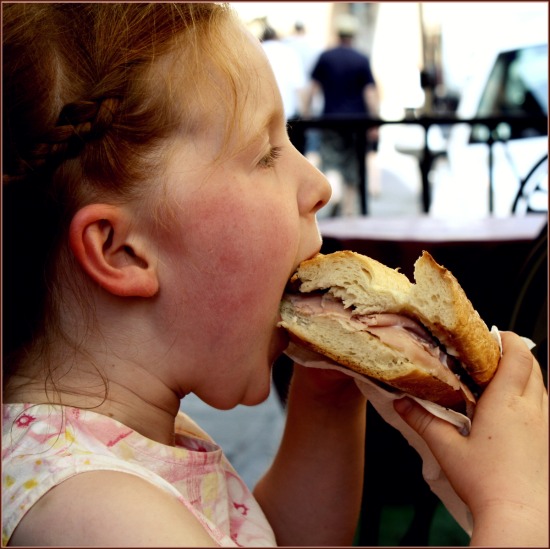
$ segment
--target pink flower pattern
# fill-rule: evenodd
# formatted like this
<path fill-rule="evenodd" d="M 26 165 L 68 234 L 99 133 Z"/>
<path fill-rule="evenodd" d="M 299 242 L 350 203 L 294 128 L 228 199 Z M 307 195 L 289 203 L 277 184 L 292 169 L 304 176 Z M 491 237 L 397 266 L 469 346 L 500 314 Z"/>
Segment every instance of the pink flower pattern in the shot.
<path fill-rule="evenodd" d="M 23 515 L 47 491 L 69 477 L 80 472 L 109 468 L 136 474 L 168 491 L 193 512 L 220 546 L 275 546 L 276 542 L 273 532 L 253 495 L 229 463 L 219 447 L 191 420 L 182 413 L 176 419 L 176 447 L 166 446 L 146 438 L 113 419 L 94 412 L 50 405 L 32 405 L 21 404 L 3 404 L 2 473 L 4 482 L 2 494 L 3 523 L 2 540 L 6 544 Z"/>
<path fill-rule="evenodd" d="M 233 504 L 235 508 L 236 509 L 244 516 L 246 516 L 248 513 L 248 508 L 245 504 L 239 503 L 234 502 Z"/>
<path fill-rule="evenodd" d="M 36 417 L 30 415 L 25 413 L 22 413 L 15 421 L 15 425 L 16 423 L 17 427 L 23 428 L 27 427 L 36 420 Z"/>

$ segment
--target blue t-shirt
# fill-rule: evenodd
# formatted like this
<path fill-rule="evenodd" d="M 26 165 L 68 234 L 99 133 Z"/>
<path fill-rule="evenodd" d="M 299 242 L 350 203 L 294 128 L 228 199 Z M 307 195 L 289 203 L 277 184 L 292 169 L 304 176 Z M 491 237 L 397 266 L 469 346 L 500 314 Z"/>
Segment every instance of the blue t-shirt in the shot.
<path fill-rule="evenodd" d="M 368 58 L 363 54 L 353 48 L 344 46 L 339 46 L 321 53 L 312 73 L 312 78 L 322 86 L 324 97 L 324 114 L 368 114 L 363 95 L 363 91 L 366 86 L 375 84 Z"/>

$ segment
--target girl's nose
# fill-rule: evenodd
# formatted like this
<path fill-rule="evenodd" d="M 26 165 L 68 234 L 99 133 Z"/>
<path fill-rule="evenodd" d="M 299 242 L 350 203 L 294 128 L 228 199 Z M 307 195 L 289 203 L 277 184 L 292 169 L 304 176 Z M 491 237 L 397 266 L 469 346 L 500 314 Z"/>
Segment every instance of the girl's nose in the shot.
<path fill-rule="evenodd" d="M 326 177 L 303 156 L 303 180 L 301 192 L 302 198 L 300 201 L 302 207 L 300 208 L 303 213 L 313 213 L 315 214 L 329 202 L 332 192 L 332 188 Z"/>
<path fill-rule="evenodd" d="M 319 180 L 319 199 L 315 205 L 313 209 L 315 214 L 323 207 L 328 204 L 332 194 L 332 188 L 327 178 L 318 170 L 314 168 L 317 172 Z"/>

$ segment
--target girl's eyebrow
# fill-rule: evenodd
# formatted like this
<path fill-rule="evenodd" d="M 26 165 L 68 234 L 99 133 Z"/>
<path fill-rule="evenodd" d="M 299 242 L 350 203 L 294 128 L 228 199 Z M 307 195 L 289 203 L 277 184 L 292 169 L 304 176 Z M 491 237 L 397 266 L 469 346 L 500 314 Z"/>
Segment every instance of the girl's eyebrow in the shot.
<path fill-rule="evenodd" d="M 261 140 L 264 134 L 269 131 L 269 129 L 279 117 L 280 115 L 277 110 L 273 110 L 266 118 L 260 126 L 257 132 L 253 133 L 249 140 L 247 138 L 247 146 L 249 146 L 256 142 Z"/>

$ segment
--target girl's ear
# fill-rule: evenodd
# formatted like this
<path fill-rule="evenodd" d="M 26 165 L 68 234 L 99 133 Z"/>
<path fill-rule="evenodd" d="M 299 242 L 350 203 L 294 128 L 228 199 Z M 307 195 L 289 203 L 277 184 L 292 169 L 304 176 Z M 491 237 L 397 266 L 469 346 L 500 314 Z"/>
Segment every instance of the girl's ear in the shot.
<path fill-rule="evenodd" d="M 86 273 L 103 288 L 114 295 L 128 297 L 152 297 L 158 292 L 159 284 L 156 267 L 156 257 L 149 251 L 154 249 L 133 224 L 126 210 L 119 206 L 103 204 L 91 204 L 80 209 L 72 219 L 69 232 L 69 243 L 74 255 Z"/>

